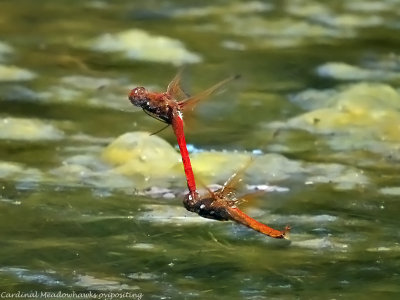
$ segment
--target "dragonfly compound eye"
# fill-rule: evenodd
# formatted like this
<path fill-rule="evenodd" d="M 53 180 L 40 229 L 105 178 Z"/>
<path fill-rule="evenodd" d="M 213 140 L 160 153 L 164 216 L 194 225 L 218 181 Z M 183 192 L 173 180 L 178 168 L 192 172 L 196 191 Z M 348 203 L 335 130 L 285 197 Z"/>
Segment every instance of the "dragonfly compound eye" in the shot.
<path fill-rule="evenodd" d="M 140 106 L 141 106 L 143 101 L 146 101 L 147 94 L 147 90 L 143 87 L 137 87 L 133 89 L 132 89 L 129 94 L 129 99 L 133 105 Z"/>

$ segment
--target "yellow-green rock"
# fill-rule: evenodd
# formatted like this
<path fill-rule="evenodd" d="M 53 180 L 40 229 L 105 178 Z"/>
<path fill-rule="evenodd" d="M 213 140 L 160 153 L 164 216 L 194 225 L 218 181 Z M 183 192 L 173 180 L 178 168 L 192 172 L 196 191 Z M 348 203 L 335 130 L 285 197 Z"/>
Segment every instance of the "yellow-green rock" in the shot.
<path fill-rule="evenodd" d="M 195 174 L 198 178 L 206 183 L 224 183 L 230 176 L 236 172 L 245 164 L 249 161 L 250 157 L 248 153 L 241 152 L 215 151 L 204 151 L 192 155 L 192 163 Z"/>
<path fill-rule="evenodd" d="M 24 69 L 14 66 L 4 65 L 0 65 L 0 81 L 24 81 L 34 79 L 36 76 L 36 74 L 28 70 Z"/>
<path fill-rule="evenodd" d="M 196 63 L 201 62 L 202 58 L 198 54 L 190 52 L 181 41 L 164 36 L 159 36 L 151 35 L 145 31 L 140 29 L 134 29 L 112 34 L 105 34 L 100 36 L 90 43 L 89 48 L 97 51 L 113 53 L 119 53 L 123 56 L 128 59 L 166 63 L 171 63 L 175 65 L 180 65 L 188 63 Z"/>
<path fill-rule="evenodd" d="M 102 155 L 102 159 L 109 164 L 113 166 L 115 171 L 124 175 L 130 175 L 141 174 L 146 177 L 160 177 L 167 178 L 172 175 L 176 175 L 175 166 L 180 163 L 180 155 L 170 144 L 161 138 L 155 135 L 151 135 L 147 132 L 129 132 L 120 136 L 104 149 Z"/>
<path fill-rule="evenodd" d="M 400 79 L 400 72 L 396 71 L 392 71 L 387 69 L 371 69 L 355 66 L 340 62 L 329 62 L 318 67 L 317 72 L 321 77 L 325 77 L 332 78 L 339 80 L 372 80 L 377 81 L 392 80 L 396 80 Z"/>
<path fill-rule="evenodd" d="M 0 118 L 0 139 L 21 140 L 35 141 L 42 140 L 58 140 L 64 137 L 64 133 L 52 125 L 40 120 L 36 119 L 15 118 L 11 117 L 5 118 Z"/>
<path fill-rule="evenodd" d="M 290 119 L 287 124 L 291 127 L 301 128 L 316 133 L 332 133 L 337 132 L 366 134 L 379 140 L 400 141 L 400 93 L 390 86 L 385 84 L 371 83 L 359 83 L 348 87 L 333 96 L 326 101 L 331 104 L 324 108 L 319 108 Z"/>

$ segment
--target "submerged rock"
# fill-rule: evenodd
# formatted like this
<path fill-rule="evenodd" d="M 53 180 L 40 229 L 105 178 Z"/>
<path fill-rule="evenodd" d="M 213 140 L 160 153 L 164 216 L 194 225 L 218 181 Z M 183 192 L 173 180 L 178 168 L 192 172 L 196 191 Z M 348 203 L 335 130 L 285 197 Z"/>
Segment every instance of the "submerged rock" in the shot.
<path fill-rule="evenodd" d="M 31 98 L 35 98 L 43 102 L 73 102 L 82 105 L 92 107 L 105 107 L 119 110 L 126 109 L 127 101 L 126 102 L 127 92 L 136 84 L 129 82 L 128 78 L 112 78 L 76 75 L 67 76 L 61 77 L 58 83 L 49 87 L 44 91 L 30 95 L 29 96 L 28 92 L 20 88 L 15 92 L 19 92 L 16 96 L 12 94 L 12 90 L 9 89 L 4 92 L 0 88 L 0 95 L 6 94 L 6 98 L 17 98 L 19 100 L 30 100 L 29 97 Z M 28 98 L 19 97 L 18 94 L 23 94 L 20 96 L 24 96 L 23 93 L 27 94 Z"/>
<path fill-rule="evenodd" d="M 327 154 L 337 160 L 364 166 L 375 166 L 379 163 L 384 165 L 400 158 L 400 91 L 387 84 L 379 83 L 359 83 L 343 86 L 336 90 L 307 90 L 296 95 L 290 99 L 309 111 L 294 117 L 284 122 L 269 123 L 269 127 L 275 130 L 285 129 L 294 130 L 300 129 L 316 135 L 317 143 L 311 139 L 307 149 L 312 150 L 316 145 L 324 149 L 328 147 L 336 152 Z M 382 158 L 379 162 L 373 156 L 379 154 Z"/>
<path fill-rule="evenodd" d="M 240 3 L 235 2 L 229 3 L 229 2 L 225 5 L 218 6 L 214 4 L 209 6 L 196 7 L 190 8 L 181 8 L 176 10 L 172 12 L 172 16 L 176 17 L 185 18 L 208 17 L 212 15 L 223 15 L 227 14 L 234 15 L 240 15 L 252 13 L 259 13 L 269 11 L 273 9 L 273 5 L 269 3 L 266 3 L 258 1 L 249 1 L 245 3 Z"/>
<path fill-rule="evenodd" d="M 101 171 L 92 169 L 78 164 L 64 164 L 63 166 L 50 170 L 50 178 L 47 178 L 48 183 L 56 183 L 60 186 L 60 179 L 64 186 L 86 186 L 93 187 L 100 190 L 107 191 L 115 189 L 119 189 L 131 191 L 144 188 L 143 184 L 141 178 L 134 178 L 125 176 L 109 169 Z"/>
<path fill-rule="evenodd" d="M 132 132 L 121 135 L 104 148 L 94 149 L 94 153 L 73 155 L 64 159 L 61 166 L 55 168 L 49 171 L 49 180 L 52 182 L 58 182 L 62 177 L 62 182 L 67 186 L 87 186 L 106 190 L 121 189 L 129 193 L 133 191 L 144 191 L 150 188 L 155 187 L 159 188 L 168 187 L 172 184 L 181 183 L 177 186 L 185 186 L 184 174 L 181 170 L 180 156 L 176 150 L 164 140 L 156 136 L 153 136 L 146 132 Z M 159 194 L 164 197 L 164 192 Z M 151 193 L 145 193 L 145 195 L 151 195 Z M 172 193 L 169 189 L 168 194 Z"/>
<path fill-rule="evenodd" d="M 52 125 L 40 120 L 35 119 L 31 119 L 17 118 L 8 117 L 6 118 L 0 118 L 0 139 L 17 140 L 35 141 L 46 140 L 59 140 L 64 137 L 64 133 Z"/>
<path fill-rule="evenodd" d="M 140 174 L 146 177 L 159 177 L 168 178 L 172 175 L 176 175 L 178 171 L 174 168 L 179 164 L 180 158 L 179 153 L 166 141 L 159 137 L 146 132 L 130 132 L 120 136 L 103 150 L 102 157 L 105 162 L 113 166 L 114 170 L 119 173 L 124 175 L 128 175 Z"/>
<path fill-rule="evenodd" d="M 10 177 L 23 172 L 23 167 L 19 164 L 12 163 L 10 162 L 6 162 L 0 161 L 0 178 L 5 178 Z"/>
<path fill-rule="evenodd" d="M 372 69 L 355 66 L 340 62 L 330 62 L 322 65 L 317 68 L 317 74 L 322 77 L 326 77 L 341 80 L 370 80 L 377 81 L 396 80 L 400 79 L 400 71 L 393 71 L 386 69 L 380 69 L 374 68 Z"/>
<path fill-rule="evenodd" d="M 57 275 L 54 271 L 50 270 L 44 271 L 37 271 L 18 267 L 9 266 L 5 267 L 0 267 L 0 274 L 4 274 L 9 276 L 11 275 L 16 277 L 22 283 L 34 284 L 38 284 L 53 287 L 59 287 L 64 285 L 64 282 L 60 281 Z M 31 293 L 26 293 L 29 297 L 34 297 L 29 295 Z M 36 293 L 32 292 L 31 294 L 33 295 Z"/>
<path fill-rule="evenodd" d="M 0 41 L 0 62 L 4 61 L 6 56 L 12 53 L 13 52 L 13 48 L 9 45 L 6 43 Z"/>
<path fill-rule="evenodd" d="M 171 16 L 177 18 L 185 18 L 196 21 L 187 24 L 188 30 L 207 32 L 224 32 L 233 40 L 240 37 L 240 43 L 222 43 L 223 47 L 236 50 L 243 49 L 242 44 L 246 49 L 259 48 L 280 48 L 297 47 L 303 45 L 328 44 L 341 43 L 341 39 L 350 39 L 365 34 L 365 28 L 379 28 L 386 27 L 398 29 L 398 20 L 396 12 L 398 8 L 396 1 L 389 1 L 376 3 L 363 1 L 357 1 L 356 3 L 343 1 L 338 5 L 328 1 L 293 0 L 278 4 L 268 2 L 250 1 L 243 3 L 228 2 L 224 5 L 197 6 L 172 10 Z M 206 19 L 212 17 L 211 23 Z M 377 11 L 373 11 L 376 6 Z"/>
<path fill-rule="evenodd" d="M 91 42 L 89 47 L 93 50 L 102 52 L 119 53 L 128 59 L 166 63 L 171 63 L 175 65 L 180 65 L 188 63 L 197 63 L 203 61 L 199 55 L 189 51 L 186 48 L 182 42 L 168 37 L 151 35 L 145 31 L 138 29 L 133 29 L 113 34 L 103 34 Z"/>
<path fill-rule="evenodd" d="M 323 41 L 334 38 L 348 38 L 354 36 L 355 34 L 353 30 L 343 30 L 339 28 L 324 26 L 315 22 L 311 22 L 306 20 L 299 20 L 291 18 L 283 18 L 276 20 L 271 20 L 257 16 L 247 16 L 239 18 L 228 16 L 223 19 L 225 24 L 224 29 L 229 31 L 233 34 L 240 36 L 256 38 L 257 42 L 253 44 L 253 47 L 262 48 L 277 47 L 279 48 L 292 47 L 308 43 L 313 40 L 318 40 Z M 225 29 L 226 25 L 229 29 Z"/>
<path fill-rule="evenodd" d="M 286 11 L 290 14 L 299 17 L 311 17 L 330 14 L 332 11 L 328 6 L 321 3 L 316 2 L 312 1 L 291 1 L 286 3 Z"/>
<path fill-rule="evenodd" d="M 350 190 L 355 188 L 358 186 L 364 186 L 368 185 L 370 181 L 368 177 L 366 176 L 362 170 L 339 164 L 330 163 L 320 163 L 316 164 L 311 164 L 307 170 L 307 174 L 305 183 L 308 184 L 324 183 L 328 183 L 332 184 L 335 189 L 340 190 Z"/>
<path fill-rule="evenodd" d="M 74 155 L 64 159 L 62 166 L 50 170 L 50 178 L 62 178 L 65 185 L 83 185 L 106 189 L 122 189 L 128 191 L 135 190 L 138 194 L 147 196 L 169 198 L 179 197 L 186 192 L 186 181 L 179 152 L 163 139 L 145 132 L 129 132 L 118 137 L 103 149 L 97 149 L 96 153 Z M 193 169 L 199 190 L 204 190 L 204 185 L 208 185 L 212 189 L 217 189 L 222 186 L 215 184 L 223 184 L 234 174 L 238 172 L 243 183 L 238 186 L 238 194 L 256 190 L 263 190 L 273 192 L 287 192 L 290 188 L 282 186 L 282 181 L 296 181 L 306 184 L 331 183 L 336 189 L 352 189 L 359 185 L 367 185 L 369 181 L 368 177 L 356 168 L 338 164 L 305 162 L 289 159 L 279 154 L 260 154 L 255 156 L 248 152 L 230 151 L 198 151 L 190 154 Z M 280 185 L 270 185 L 276 182 Z"/>
<path fill-rule="evenodd" d="M 354 0 L 352 1 L 347 1 L 343 3 L 345 8 L 346 8 L 351 11 L 363 12 L 368 13 L 373 13 L 397 10 L 399 9 L 398 4 L 396 1 L 372 1 L 358 0 Z"/>
<path fill-rule="evenodd" d="M 126 284 L 119 282 L 119 281 L 107 278 L 99 278 L 89 275 L 79 275 L 76 277 L 76 281 L 74 284 L 79 287 L 96 291 L 110 291 L 133 290 L 138 290 L 139 288 L 140 287 L 134 286 L 130 286 Z"/>
<path fill-rule="evenodd" d="M 289 179 L 302 181 L 307 184 L 326 183 L 332 183 L 337 189 L 351 189 L 358 185 L 368 185 L 369 178 L 358 169 L 338 164 L 320 163 L 311 163 L 292 160 L 278 154 L 266 154 L 253 157 L 249 152 L 209 151 L 204 151 L 191 154 L 192 166 L 200 189 L 202 184 L 223 184 L 235 173 L 243 170 L 242 178 L 244 183 L 268 187 L 270 182 L 278 182 Z M 179 154 L 172 146 L 160 138 L 144 132 L 133 132 L 124 134 L 111 143 L 102 153 L 103 160 L 112 166 L 114 172 L 126 176 L 143 176 L 147 178 L 145 188 L 155 186 L 169 187 L 168 182 L 180 180 L 183 187 L 185 181 Z M 282 187 L 278 187 L 273 190 L 281 192 L 289 190 Z M 247 168 L 243 169 L 247 164 Z"/>
<path fill-rule="evenodd" d="M 328 92 L 329 96 L 323 97 L 320 102 L 315 98 L 308 102 L 308 107 L 315 109 L 288 120 L 286 126 L 303 129 L 315 133 L 329 134 L 334 133 L 344 133 L 342 134 L 356 133 L 373 138 L 381 140 L 394 141 L 400 141 L 400 93 L 390 86 L 385 84 L 371 83 L 360 83 L 345 87 L 340 91 L 334 94 L 330 89 Z"/>
<path fill-rule="evenodd" d="M 122 109 L 126 109 L 126 99 L 127 91 L 136 84 L 131 83 L 125 78 L 107 78 L 76 75 L 62 77 L 60 80 L 61 86 L 55 86 L 50 90 L 50 94 L 54 95 L 56 99 L 63 101 L 74 101 L 95 107 L 104 107 L 121 110 Z"/>
<path fill-rule="evenodd" d="M 295 241 L 294 242 L 293 240 L 291 245 L 295 247 L 306 248 L 316 250 L 323 250 L 344 251 L 348 251 L 349 246 L 346 244 L 339 242 L 333 241 L 333 239 L 324 237 L 325 238 L 318 238 Z"/>
<path fill-rule="evenodd" d="M 400 194 L 400 188 L 399 186 L 396 186 L 392 187 L 384 187 L 379 190 L 380 193 L 384 195 L 397 196 L 399 196 Z"/>
<path fill-rule="evenodd" d="M 252 174 L 251 178 L 251 182 L 263 183 L 270 182 L 276 182 L 286 180 L 291 177 L 305 174 L 307 172 L 306 165 L 300 161 L 291 160 L 282 155 L 278 154 L 265 154 L 256 157 L 251 165 L 249 169 L 249 174 Z"/>
<path fill-rule="evenodd" d="M 196 177 L 199 177 L 203 181 L 209 183 L 214 183 L 218 182 L 222 183 L 226 181 L 230 176 L 241 168 L 245 163 L 249 161 L 250 157 L 249 153 L 239 152 L 232 152 L 206 151 L 194 153 L 191 157 L 193 167 Z"/>
<path fill-rule="evenodd" d="M 252 157 L 248 152 L 227 152 L 205 151 L 191 155 L 192 159 L 193 167 L 196 177 L 207 183 L 218 183 L 222 184 L 236 172 L 240 171 L 246 164 L 250 163 L 242 175 L 243 183 L 246 183 L 248 189 L 270 190 L 278 192 L 285 192 L 290 189 L 281 186 L 275 187 L 270 185 L 271 182 L 281 182 L 285 180 L 298 180 L 308 184 L 331 183 L 335 189 L 344 190 L 352 189 L 358 186 L 364 186 L 369 184 L 369 180 L 362 170 L 344 165 L 332 163 L 312 163 L 289 159 L 282 155 L 278 154 L 265 154 Z"/>
<path fill-rule="evenodd" d="M 2 87 L 0 87 L 0 99 L 6 101 L 11 101 L 32 102 L 36 102 L 41 100 L 41 98 L 39 94 L 31 89 L 28 88 L 21 85 L 6 85 Z"/>
<path fill-rule="evenodd" d="M 93 171 L 88 168 L 84 166 L 80 165 L 72 164 L 66 164 L 58 168 L 51 170 L 50 173 L 51 174 L 60 178 L 62 178 L 64 183 L 69 183 L 73 182 L 80 183 L 85 183 L 87 177 L 92 176 L 93 176 Z"/>
<path fill-rule="evenodd" d="M 339 14 L 333 14 L 317 15 L 313 16 L 313 20 L 318 22 L 326 26 L 345 29 L 360 28 L 377 26 L 382 25 L 385 21 L 383 17 L 374 15 L 365 15 L 346 13 Z"/>
<path fill-rule="evenodd" d="M 21 190 L 32 189 L 36 188 L 37 183 L 41 182 L 43 179 L 43 175 L 41 171 L 37 169 L 27 167 L 22 164 L 12 162 L 0 161 L 0 178 L 3 179 L 12 180 L 16 182 L 17 189 Z"/>
<path fill-rule="evenodd" d="M 0 82 L 3 81 L 25 81 L 34 79 L 37 75 L 31 71 L 14 66 L 4 65 L 0 65 Z"/>

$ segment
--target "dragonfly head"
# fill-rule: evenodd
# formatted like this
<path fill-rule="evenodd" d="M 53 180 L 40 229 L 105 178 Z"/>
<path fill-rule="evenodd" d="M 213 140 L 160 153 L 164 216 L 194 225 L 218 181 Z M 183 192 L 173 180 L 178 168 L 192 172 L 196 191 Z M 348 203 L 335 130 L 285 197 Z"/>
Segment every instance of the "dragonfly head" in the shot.
<path fill-rule="evenodd" d="M 132 89 L 129 94 L 129 99 L 133 105 L 141 107 L 143 106 L 143 103 L 147 102 L 147 98 L 148 92 L 144 87 L 137 87 L 133 89 Z"/>

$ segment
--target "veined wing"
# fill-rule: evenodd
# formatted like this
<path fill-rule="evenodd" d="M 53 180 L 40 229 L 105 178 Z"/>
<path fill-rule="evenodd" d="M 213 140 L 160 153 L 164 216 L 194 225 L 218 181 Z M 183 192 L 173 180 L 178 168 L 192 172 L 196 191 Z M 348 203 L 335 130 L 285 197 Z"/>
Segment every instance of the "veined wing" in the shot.
<path fill-rule="evenodd" d="M 178 71 L 178 72 L 176 75 L 169 84 L 167 88 L 167 93 L 174 99 L 184 99 L 188 97 L 188 96 L 182 89 L 180 85 L 181 81 L 182 69 Z"/>
<path fill-rule="evenodd" d="M 193 96 L 183 100 L 179 102 L 179 105 L 180 109 L 192 109 L 193 111 L 194 107 L 198 104 L 198 102 L 205 99 L 222 86 L 226 84 L 231 81 L 240 77 L 239 75 L 235 75 L 237 76 L 232 76 L 228 78 L 201 92 Z"/>
<path fill-rule="evenodd" d="M 253 161 L 253 158 L 249 158 L 241 168 L 237 171 L 226 181 L 221 189 L 221 193 L 225 196 L 232 192 L 234 192 L 237 188 L 238 184 L 242 181 L 243 176 L 245 172 Z"/>

